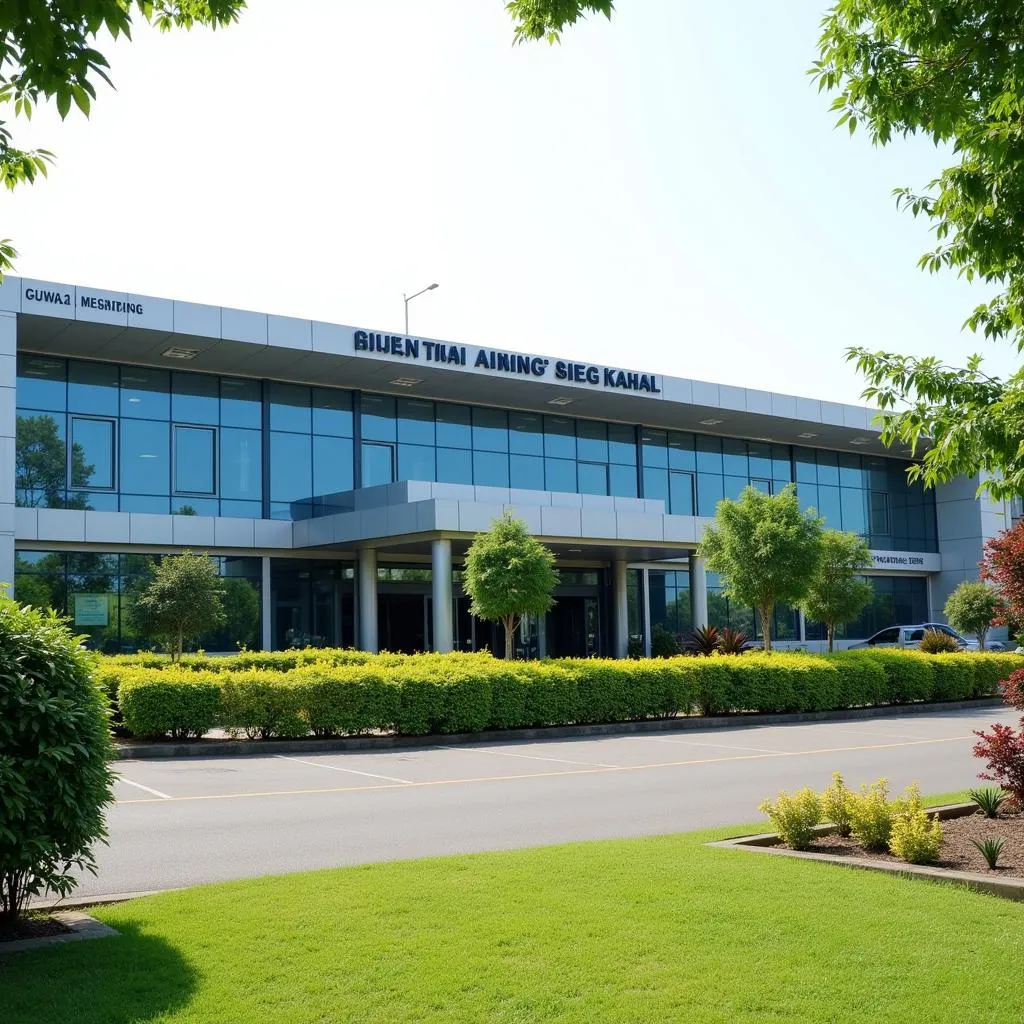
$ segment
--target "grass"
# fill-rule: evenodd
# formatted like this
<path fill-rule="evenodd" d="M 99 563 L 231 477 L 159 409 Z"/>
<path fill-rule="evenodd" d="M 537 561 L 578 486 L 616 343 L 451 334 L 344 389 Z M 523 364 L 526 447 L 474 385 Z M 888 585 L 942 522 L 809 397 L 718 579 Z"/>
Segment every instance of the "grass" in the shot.
<path fill-rule="evenodd" d="M 196 888 L 95 911 L 123 936 L 27 954 L 0 961 L 0 1020 L 7 1024 L 248 1024 L 467 1022 L 615 1022 L 801 1022 L 1008 1022 L 1024 1015 L 1024 988 L 1018 980 L 1024 906 L 955 888 L 814 863 L 704 847 L 703 842 L 744 832 L 736 829 L 367 866 Z"/>

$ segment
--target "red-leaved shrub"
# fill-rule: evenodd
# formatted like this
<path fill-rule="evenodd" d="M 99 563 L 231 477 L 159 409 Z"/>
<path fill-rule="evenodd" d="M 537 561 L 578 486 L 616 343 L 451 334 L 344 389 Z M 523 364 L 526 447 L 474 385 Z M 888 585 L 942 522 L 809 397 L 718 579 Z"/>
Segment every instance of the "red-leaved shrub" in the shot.
<path fill-rule="evenodd" d="M 1009 678 L 1001 683 L 1002 695 L 1005 703 L 1019 710 L 1024 711 L 1024 669 L 1017 669 L 1010 674 Z"/>
<path fill-rule="evenodd" d="M 1017 731 L 1003 724 L 994 723 L 989 732 L 975 731 L 980 740 L 974 747 L 974 755 L 985 760 L 987 771 L 979 773 L 979 778 L 995 782 L 1014 797 L 1018 804 L 1024 804 L 1024 729 Z"/>

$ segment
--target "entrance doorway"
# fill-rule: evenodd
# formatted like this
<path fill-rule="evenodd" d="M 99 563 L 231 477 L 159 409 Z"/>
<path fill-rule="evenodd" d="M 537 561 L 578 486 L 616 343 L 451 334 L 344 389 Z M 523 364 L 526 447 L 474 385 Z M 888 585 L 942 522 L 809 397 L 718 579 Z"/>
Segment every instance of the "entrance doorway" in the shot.
<path fill-rule="evenodd" d="M 576 657 L 581 658 L 597 656 L 601 653 L 600 604 L 597 597 L 566 596 L 558 598 L 547 619 L 547 652 L 549 657 Z"/>
<path fill-rule="evenodd" d="M 427 594 L 391 593 L 378 593 L 378 640 L 380 649 L 392 652 L 412 654 L 431 650 L 430 621 L 432 600 Z"/>

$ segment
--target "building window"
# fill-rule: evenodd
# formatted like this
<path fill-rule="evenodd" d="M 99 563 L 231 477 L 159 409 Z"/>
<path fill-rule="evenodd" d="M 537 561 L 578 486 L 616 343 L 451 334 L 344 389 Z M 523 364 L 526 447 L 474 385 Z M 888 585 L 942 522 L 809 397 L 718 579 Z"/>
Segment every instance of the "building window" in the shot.
<path fill-rule="evenodd" d="M 362 461 L 362 487 L 371 487 L 390 483 L 395 480 L 395 454 L 393 445 L 385 444 L 364 442 L 361 447 Z"/>
<path fill-rule="evenodd" d="M 174 489 L 176 493 L 208 495 L 216 495 L 216 431 L 211 427 L 176 426 L 174 428 Z"/>
<path fill-rule="evenodd" d="M 99 419 L 71 416 L 72 437 L 70 474 L 72 488 L 114 489 L 115 485 L 115 443 L 114 439 L 115 421 L 111 419 Z"/>

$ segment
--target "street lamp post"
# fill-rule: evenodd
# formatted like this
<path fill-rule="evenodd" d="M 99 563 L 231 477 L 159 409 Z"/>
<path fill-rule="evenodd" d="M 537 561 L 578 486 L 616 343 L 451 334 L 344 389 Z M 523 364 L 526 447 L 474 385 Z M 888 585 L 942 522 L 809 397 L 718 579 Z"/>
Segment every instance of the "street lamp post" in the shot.
<path fill-rule="evenodd" d="M 413 294 L 408 296 L 403 293 L 403 298 L 405 306 L 405 335 L 409 336 L 409 316 L 408 307 L 411 300 L 427 292 L 438 288 L 439 284 L 435 282 L 430 284 L 425 288 Z"/>

